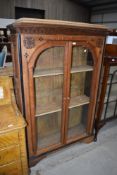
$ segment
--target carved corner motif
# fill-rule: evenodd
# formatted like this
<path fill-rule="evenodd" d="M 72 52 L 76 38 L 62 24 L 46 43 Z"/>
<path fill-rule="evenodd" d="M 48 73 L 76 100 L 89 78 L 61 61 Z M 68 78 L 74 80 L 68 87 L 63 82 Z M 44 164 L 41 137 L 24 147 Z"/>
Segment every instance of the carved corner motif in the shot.
<path fill-rule="evenodd" d="M 43 37 L 41 35 L 38 40 L 41 41 L 43 41 Z"/>
<path fill-rule="evenodd" d="M 24 43 L 24 47 L 27 49 L 31 49 L 31 48 L 35 47 L 35 41 L 33 37 L 27 36 L 26 38 L 25 36 L 23 43 Z"/>
<path fill-rule="evenodd" d="M 27 59 L 29 56 L 30 55 L 26 52 L 25 51 L 24 57 Z"/>

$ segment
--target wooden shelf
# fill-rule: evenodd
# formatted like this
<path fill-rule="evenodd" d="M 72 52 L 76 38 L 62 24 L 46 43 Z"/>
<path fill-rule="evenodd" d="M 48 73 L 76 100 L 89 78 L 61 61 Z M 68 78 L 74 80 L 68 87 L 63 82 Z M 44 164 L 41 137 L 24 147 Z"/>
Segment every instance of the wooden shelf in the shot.
<path fill-rule="evenodd" d="M 47 104 L 49 105 L 45 107 L 44 105 L 44 107 L 40 107 L 38 108 L 36 113 L 36 117 L 48 114 L 61 111 L 62 109 L 62 107 L 57 105 L 58 104 L 55 103 L 51 104 Z"/>
<path fill-rule="evenodd" d="M 44 76 L 48 76 L 59 75 L 63 74 L 63 68 L 58 68 L 60 69 L 57 68 L 55 69 L 49 69 L 39 70 L 35 70 L 33 78 L 34 77 L 35 78 Z M 93 67 L 92 66 L 84 65 L 86 66 L 82 65 L 84 66 L 80 65 L 82 66 L 74 67 L 71 69 L 71 73 L 85 72 L 89 71 L 93 71 Z"/>
<path fill-rule="evenodd" d="M 79 106 L 84 105 L 89 103 L 89 97 L 85 96 L 87 95 L 81 95 L 83 96 L 79 96 L 71 98 L 69 108 L 71 108 Z"/>
<path fill-rule="evenodd" d="M 54 102 L 53 104 L 49 104 L 45 106 L 39 107 L 38 108 L 36 111 L 36 117 L 52 113 L 61 111 L 62 109 L 63 108 L 59 105 L 58 105 Z M 84 105 L 89 103 L 89 97 L 88 97 L 84 95 L 83 96 L 79 96 L 71 98 L 69 108 L 71 108 Z"/>
<path fill-rule="evenodd" d="M 71 73 L 85 72 L 89 71 L 93 71 L 93 67 L 88 65 L 80 65 L 82 66 L 74 67 L 71 69 Z"/>
<path fill-rule="evenodd" d="M 63 73 L 63 68 L 58 68 L 54 69 L 49 69 L 39 70 L 35 70 L 34 75 L 33 77 L 36 78 L 46 76 L 60 75 L 64 74 Z"/>

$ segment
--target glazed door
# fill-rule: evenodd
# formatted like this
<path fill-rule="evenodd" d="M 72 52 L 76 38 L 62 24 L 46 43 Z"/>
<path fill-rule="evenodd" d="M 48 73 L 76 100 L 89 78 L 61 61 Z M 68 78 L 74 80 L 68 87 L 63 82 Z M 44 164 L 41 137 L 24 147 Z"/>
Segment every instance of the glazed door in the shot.
<path fill-rule="evenodd" d="M 82 45 L 84 44 L 79 45 L 75 42 L 71 43 L 71 56 L 70 60 L 71 63 L 68 68 L 68 72 L 69 72 L 68 76 L 70 81 L 68 83 L 69 88 L 68 91 L 67 116 L 66 138 L 66 142 L 68 142 L 68 143 L 74 140 L 76 140 L 86 136 L 87 136 L 88 129 L 87 131 L 90 107 L 90 100 L 92 83 L 93 65 L 93 57 L 89 49 L 85 46 Z"/>
<path fill-rule="evenodd" d="M 117 116 L 116 105 L 117 107 L 117 67 L 115 64 L 114 66 L 110 66 L 109 68 L 110 72 L 109 70 L 108 80 L 106 84 L 106 91 L 105 95 L 104 104 L 103 110 L 101 118 L 102 121 L 108 119 L 106 120 L 112 119 L 112 118 Z"/>
<path fill-rule="evenodd" d="M 62 135 L 64 128 L 64 96 L 64 83 L 65 75 L 64 77 L 65 67 L 65 43 L 63 42 L 59 42 L 58 44 L 56 43 L 48 45 L 46 49 L 44 45 L 44 47 L 43 51 L 41 51 L 36 59 L 36 62 L 34 67 L 33 68 L 33 72 L 34 94 L 34 101 L 32 104 L 32 114 L 33 112 L 34 107 L 35 109 L 33 124 L 35 128 L 34 134 L 35 138 L 36 139 L 32 142 L 35 146 L 36 151 L 40 154 L 56 148 L 62 145 L 63 139 L 63 135 Z"/>
<path fill-rule="evenodd" d="M 52 150 L 72 141 L 77 140 L 86 136 L 90 129 L 89 122 L 91 119 L 90 117 L 93 110 L 92 106 L 95 106 L 92 99 L 95 98 L 96 93 L 92 89 L 92 82 L 95 81 L 94 70 L 94 59 L 90 50 L 90 49 L 82 44 L 80 44 L 69 42 L 60 42 L 48 44 L 40 51 L 37 57 L 34 65 L 29 71 L 29 77 L 34 77 L 32 79 L 30 78 L 30 94 L 34 94 L 31 97 L 31 106 L 32 126 L 32 137 L 33 151 L 39 154 Z"/>

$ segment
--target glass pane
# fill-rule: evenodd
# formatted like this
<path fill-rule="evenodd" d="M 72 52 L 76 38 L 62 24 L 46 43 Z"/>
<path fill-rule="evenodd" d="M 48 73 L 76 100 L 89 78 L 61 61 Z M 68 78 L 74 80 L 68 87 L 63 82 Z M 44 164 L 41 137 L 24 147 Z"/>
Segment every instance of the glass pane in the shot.
<path fill-rule="evenodd" d="M 102 115 L 101 119 L 103 120 L 105 115 L 105 119 L 113 117 L 115 109 L 115 106 L 117 98 L 117 73 L 116 69 L 117 71 L 117 66 L 111 66 L 110 69 L 109 76 L 107 84 L 105 97 L 104 104 L 105 102 Z M 106 106 L 107 105 L 107 110 L 105 114 Z M 109 92 L 110 90 L 110 94 Z M 108 103 L 108 105 L 106 104 Z"/>
<path fill-rule="evenodd" d="M 69 116 L 68 131 L 68 139 L 69 139 L 76 136 L 76 137 L 80 136 L 85 133 L 86 133 L 86 128 L 87 122 L 86 118 L 87 119 L 86 117 L 88 112 L 88 104 L 86 105 L 84 105 L 76 107 L 69 109 Z"/>
<path fill-rule="evenodd" d="M 47 114 L 42 117 L 38 117 L 36 118 L 37 130 L 37 136 L 38 136 L 37 138 L 38 142 L 37 144 L 40 149 L 55 144 L 60 143 L 61 131 L 60 132 L 61 124 L 61 112 L 57 112 L 55 113 Z"/>
<path fill-rule="evenodd" d="M 64 47 L 54 47 L 47 49 L 41 53 L 37 59 L 37 60 L 34 71 L 34 75 L 35 93 L 35 97 L 36 109 L 35 113 L 37 129 L 38 147 L 40 149 L 56 144 L 61 142 L 60 138 L 61 134 L 61 126 L 62 108 L 63 85 L 63 79 L 64 65 L 63 67 L 64 59 Z"/>
<path fill-rule="evenodd" d="M 117 82 L 116 84 L 112 84 L 110 92 L 109 101 L 113 101 L 117 100 Z"/>
<path fill-rule="evenodd" d="M 86 47 L 80 46 L 75 46 L 73 47 L 72 56 L 72 66 L 71 64 L 72 68 L 74 67 L 85 66 L 90 65 L 88 66 L 93 66 L 93 62 L 91 52 Z"/>
<path fill-rule="evenodd" d="M 115 73 L 113 72 L 117 70 L 117 66 L 111 66 L 110 69 L 110 74 Z M 117 73 L 116 75 L 116 81 L 117 79 Z"/>
<path fill-rule="evenodd" d="M 112 99 L 117 100 L 117 66 L 114 66 L 113 71 L 112 82 L 111 86 L 109 99 Z M 111 69 L 112 71 L 112 68 Z"/>
<path fill-rule="evenodd" d="M 101 120 L 104 120 L 106 107 L 106 102 L 103 107 L 103 110 L 101 116 Z"/>
<path fill-rule="evenodd" d="M 68 138 L 75 137 L 73 136 L 78 136 L 81 134 L 85 133 L 87 125 L 88 109 L 90 98 L 91 83 L 92 79 L 93 64 L 93 60 L 92 56 L 90 52 L 87 48 L 80 46 L 75 46 L 74 48 L 73 46 L 72 60 L 71 67 L 71 71 L 70 90 L 70 94 L 69 113 L 68 132 Z"/>
<path fill-rule="evenodd" d="M 106 119 L 109 118 L 113 117 L 114 115 L 114 113 L 116 102 L 112 102 L 108 104 L 108 106 L 106 114 Z"/>
<path fill-rule="evenodd" d="M 109 93 L 109 89 L 110 85 L 108 84 L 107 84 L 105 96 L 104 103 L 106 103 L 108 98 Z"/>
<path fill-rule="evenodd" d="M 101 116 L 101 120 L 107 119 L 113 117 L 114 115 L 114 113 L 116 102 L 111 102 L 109 103 L 108 104 L 107 110 L 106 112 L 106 107 L 107 103 L 104 104 L 103 111 Z M 116 113 L 115 114 L 116 116 Z"/>
<path fill-rule="evenodd" d="M 60 111 L 62 108 L 62 96 L 63 80 L 63 75 L 54 76 L 54 75 L 52 76 L 44 76 L 39 78 L 35 78 L 35 84 L 36 100 L 36 116 L 44 115 L 45 113 L 49 113 L 57 111 Z"/>
<path fill-rule="evenodd" d="M 107 83 L 109 84 L 112 83 L 117 83 L 117 66 L 113 66 L 113 68 L 111 65 L 110 69 L 108 81 Z M 112 80 L 112 81 L 111 82 L 111 80 Z"/>
<path fill-rule="evenodd" d="M 115 109 L 117 98 L 117 66 L 115 66 L 110 68 L 111 76 L 111 80 L 113 81 L 109 81 L 108 86 L 107 87 L 108 90 L 109 88 L 108 87 L 109 85 L 110 88 L 110 92 L 108 101 L 109 102 L 107 107 L 106 118 L 110 118 L 114 116 L 115 115 L 116 115 Z M 107 91 L 109 94 L 109 91 L 107 90 Z"/>
<path fill-rule="evenodd" d="M 35 75 L 40 74 L 40 76 L 44 76 L 47 73 L 54 73 L 52 74 L 59 73 L 63 73 L 63 67 L 64 51 L 64 47 L 63 47 L 57 46 L 59 47 L 54 47 L 47 49 L 45 50 L 47 51 L 42 52 L 37 59 L 36 66 L 34 72 Z"/>
<path fill-rule="evenodd" d="M 71 82 L 70 87 L 71 85 L 70 89 L 71 87 L 70 91 L 71 89 L 70 97 L 73 98 L 77 96 L 84 96 L 84 95 L 88 97 L 90 97 L 90 89 L 92 74 L 92 72 L 79 72 L 81 73 L 77 73 L 71 74 Z"/>

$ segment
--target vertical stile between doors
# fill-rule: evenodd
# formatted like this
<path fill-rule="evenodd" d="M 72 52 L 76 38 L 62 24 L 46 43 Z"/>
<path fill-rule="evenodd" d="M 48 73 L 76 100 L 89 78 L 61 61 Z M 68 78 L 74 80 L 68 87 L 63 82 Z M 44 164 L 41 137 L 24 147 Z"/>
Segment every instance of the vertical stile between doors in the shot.
<path fill-rule="evenodd" d="M 64 144 L 68 143 L 67 142 L 67 138 L 68 126 L 68 110 L 70 99 L 70 72 L 71 66 L 72 52 L 72 42 L 67 42 L 67 52 L 65 60 L 66 58 L 66 66 L 67 64 L 66 69 L 66 95 L 65 100 L 66 106 L 65 104 L 66 109 L 65 112 L 66 110 L 65 117 L 64 132 Z"/>
<path fill-rule="evenodd" d="M 67 90 L 67 69 L 68 65 L 67 67 L 68 61 L 67 57 L 68 59 L 68 43 L 66 42 L 64 47 L 65 47 L 64 61 L 63 65 L 64 63 L 64 73 L 63 88 L 63 107 L 62 114 L 61 127 L 62 125 L 61 132 L 61 138 L 62 144 L 65 144 L 65 130 L 66 116 L 66 104 Z"/>

